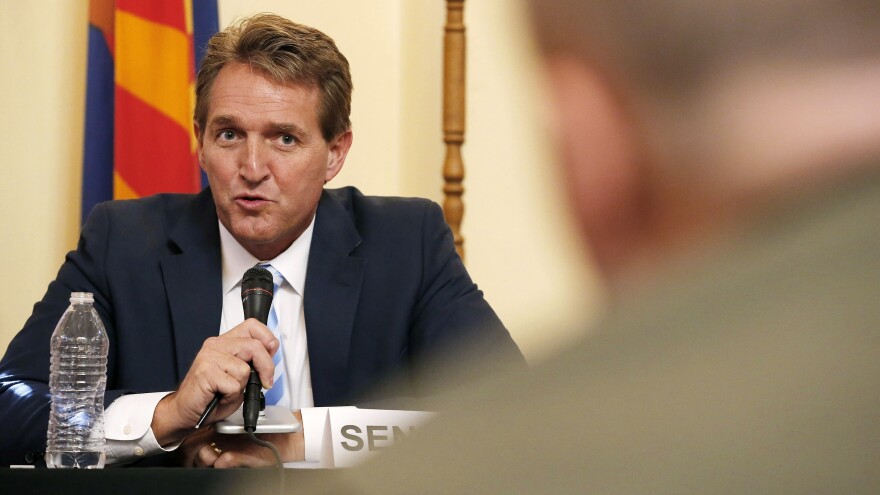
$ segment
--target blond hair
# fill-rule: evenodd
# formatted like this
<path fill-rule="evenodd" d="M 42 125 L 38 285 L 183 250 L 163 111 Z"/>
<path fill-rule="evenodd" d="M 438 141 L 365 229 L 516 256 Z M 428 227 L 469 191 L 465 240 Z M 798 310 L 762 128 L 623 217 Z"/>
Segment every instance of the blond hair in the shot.
<path fill-rule="evenodd" d="M 238 22 L 218 33 L 210 39 L 197 77 L 194 119 L 202 131 L 205 127 L 213 83 L 220 72 L 228 64 L 234 62 L 246 64 L 280 84 L 304 84 L 318 88 L 320 98 L 317 111 L 323 137 L 328 141 L 350 128 L 352 82 L 348 61 L 337 48 L 333 40 L 319 30 L 296 23 L 275 14 L 259 14 Z"/>

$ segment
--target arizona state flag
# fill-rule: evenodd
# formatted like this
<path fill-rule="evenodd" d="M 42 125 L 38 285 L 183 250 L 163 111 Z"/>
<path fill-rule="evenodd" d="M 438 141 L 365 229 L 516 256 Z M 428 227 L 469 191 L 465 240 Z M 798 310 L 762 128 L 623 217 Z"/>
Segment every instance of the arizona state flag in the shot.
<path fill-rule="evenodd" d="M 162 192 L 197 192 L 203 186 L 195 152 L 195 139 L 192 132 L 192 111 L 194 104 L 194 77 L 207 41 L 218 29 L 217 0 L 90 0 L 89 15 L 88 60 L 83 177 L 82 212 L 83 223 L 94 205 L 104 200 L 135 198 Z"/>

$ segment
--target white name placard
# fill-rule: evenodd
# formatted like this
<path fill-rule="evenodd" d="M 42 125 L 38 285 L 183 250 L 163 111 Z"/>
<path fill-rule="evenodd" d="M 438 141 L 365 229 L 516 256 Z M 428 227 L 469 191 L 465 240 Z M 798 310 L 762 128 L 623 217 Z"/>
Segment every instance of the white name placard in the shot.
<path fill-rule="evenodd" d="M 361 409 L 355 407 L 303 408 L 303 418 L 306 453 L 306 463 L 289 463 L 287 467 L 319 467 L 323 468 L 344 467 L 351 467 L 361 463 L 383 450 L 404 439 L 414 431 L 428 422 L 436 413 L 416 411 Z"/>

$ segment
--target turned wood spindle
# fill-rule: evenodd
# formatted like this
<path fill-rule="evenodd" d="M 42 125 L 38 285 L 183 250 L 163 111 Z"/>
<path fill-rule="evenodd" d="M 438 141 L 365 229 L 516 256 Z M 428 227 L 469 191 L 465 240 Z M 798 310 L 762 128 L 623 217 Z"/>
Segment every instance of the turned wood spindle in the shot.
<path fill-rule="evenodd" d="M 454 235 L 455 246 L 460 256 L 464 259 L 463 238 L 460 231 L 464 212 L 463 193 L 464 166 L 461 155 L 461 148 L 464 142 L 465 126 L 465 30 L 463 19 L 464 0 L 446 0 L 447 15 L 444 38 L 443 121 L 443 131 L 446 153 L 443 170 L 444 184 L 443 190 L 445 196 L 443 205 L 444 215 Z"/>

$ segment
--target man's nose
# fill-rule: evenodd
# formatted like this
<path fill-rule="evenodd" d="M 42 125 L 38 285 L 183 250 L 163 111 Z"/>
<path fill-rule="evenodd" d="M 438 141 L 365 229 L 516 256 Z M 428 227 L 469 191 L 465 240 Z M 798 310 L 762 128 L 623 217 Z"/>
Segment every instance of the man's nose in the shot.
<path fill-rule="evenodd" d="M 269 176 L 270 172 L 269 164 L 270 156 L 268 147 L 262 140 L 258 139 L 249 138 L 245 147 L 245 156 L 243 156 L 240 165 L 240 173 L 243 178 L 249 182 L 261 182 Z"/>

